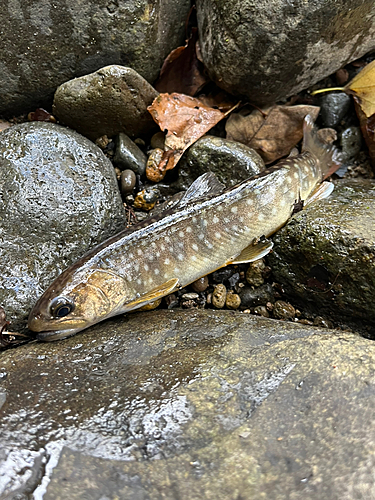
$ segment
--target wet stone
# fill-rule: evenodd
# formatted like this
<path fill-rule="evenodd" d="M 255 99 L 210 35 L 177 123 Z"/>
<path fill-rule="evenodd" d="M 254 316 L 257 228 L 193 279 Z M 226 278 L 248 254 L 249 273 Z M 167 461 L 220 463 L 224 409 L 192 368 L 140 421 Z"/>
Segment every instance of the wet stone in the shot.
<path fill-rule="evenodd" d="M 266 267 L 263 259 L 260 259 L 256 261 L 251 263 L 250 263 L 249 267 L 246 272 L 246 280 L 248 284 L 252 286 L 257 287 L 261 286 L 264 282 L 264 278 L 263 275 L 265 268 Z"/>
<path fill-rule="evenodd" d="M 160 195 L 160 193 L 157 187 L 151 186 L 144 189 L 137 194 L 134 201 L 134 206 L 137 208 L 148 211 L 152 209 L 155 205 Z"/>
<path fill-rule="evenodd" d="M 105 322 L 66 340 L 52 343 L 31 343 L 2 353 L 0 387 L 2 396 L 0 465 L 1 471 L 0 494 L 1 498 L 42 498 L 46 500 L 76 500 L 86 498 L 213 500 L 259 499 L 276 500 L 307 498 L 315 500 L 332 499 L 372 498 L 375 487 L 372 458 L 375 454 L 374 423 L 370 417 L 375 411 L 375 344 L 354 334 L 262 318 L 235 312 L 191 309 L 187 311 L 156 311 L 132 314 Z"/>
<path fill-rule="evenodd" d="M 201 278 L 200 278 L 191 284 L 192 289 L 197 292 L 202 292 L 206 290 L 208 286 L 209 283 L 208 278 L 209 277 L 205 276 Z"/>
<path fill-rule="evenodd" d="M 220 309 L 224 307 L 226 300 L 227 292 L 226 288 L 223 284 L 219 284 L 217 285 L 216 285 L 212 294 L 212 305 L 217 308 Z"/>
<path fill-rule="evenodd" d="M 278 319 L 289 320 L 287 319 L 292 319 L 295 317 L 296 313 L 295 308 L 290 304 L 284 301 L 279 300 L 274 303 L 273 308 L 273 316 Z"/>
<path fill-rule="evenodd" d="M 322 95 L 320 99 L 321 113 L 322 120 L 324 127 L 335 127 L 339 125 L 342 120 L 346 117 L 351 106 L 351 97 L 343 92 L 329 92 Z"/>
<path fill-rule="evenodd" d="M 241 308 L 245 309 L 246 308 L 255 307 L 259 305 L 265 305 L 269 302 L 274 302 L 274 290 L 270 284 L 265 284 L 255 289 L 248 287 L 243 287 L 239 293 L 241 300 Z"/>
<path fill-rule="evenodd" d="M 264 306 L 256 306 L 254 309 L 254 314 L 268 318 L 269 317 L 269 313 L 266 307 Z"/>
<path fill-rule="evenodd" d="M 132 192 L 135 186 L 136 182 L 136 176 L 134 172 L 135 171 L 130 170 L 126 170 L 122 171 L 120 175 L 120 187 L 122 195 L 126 196 L 127 195 Z"/>
<path fill-rule="evenodd" d="M 113 65 L 102 68 L 93 73 L 66 82 L 58 87 L 54 97 L 53 112 L 61 122 L 76 130 L 92 140 L 104 135 L 112 137 L 122 132 L 131 137 L 150 133 L 156 126 L 147 108 L 158 94 L 152 86 L 134 70 L 123 66 Z"/>
<path fill-rule="evenodd" d="M 165 135 L 163 132 L 159 131 L 152 136 L 150 143 L 152 149 L 159 149 L 164 150 Z"/>
<path fill-rule="evenodd" d="M 146 168 L 147 158 L 145 154 L 141 150 L 126 134 L 120 133 L 117 138 L 116 145 L 116 151 L 114 156 L 113 161 L 116 166 L 122 170 L 129 169 L 140 175 L 144 174 Z"/>
<path fill-rule="evenodd" d="M 185 190 L 201 175 L 206 172 L 210 171 L 214 172 L 218 179 L 227 187 L 232 186 L 262 171 L 265 167 L 263 160 L 255 150 L 237 142 L 230 140 L 212 136 L 204 136 L 192 145 L 179 161 L 178 173 L 179 171 L 178 179 L 172 183 L 172 187 L 176 190 Z"/>
<path fill-rule="evenodd" d="M 125 214 L 113 166 L 100 149 L 90 141 L 73 131 L 52 123 L 32 122 L 14 126 L 0 133 L 0 193 L 6 193 L 5 202 L 0 205 L 0 231 L 1 235 L 0 256 L 0 302 L 12 323 L 12 331 L 24 328 L 30 309 L 45 289 L 62 271 L 95 245 L 124 228 Z"/>
<path fill-rule="evenodd" d="M 355 159 L 361 150 L 362 144 L 362 136 L 361 131 L 359 127 L 352 126 L 347 128 L 341 133 L 341 137 L 340 144 L 342 150 L 343 160 L 347 162 Z"/>
<path fill-rule="evenodd" d="M 214 283 L 221 283 L 228 280 L 237 272 L 231 267 L 226 267 L 216 271 L 211 274 L 212 279 Z"/>
<path fill-rule="evenodd" d="M 353 324 L 356 329 L 361 328 L 366 335 L 374 335 L 375 311 L 372 306 L 375 277 L 375 225 L 375 181 L 363 179 L 346 179 L 335 182 L 335 189 L 328 199 L 320 201 L 295 215 L 286 226 L 275 234 L 273 251 L 268 257 L 275 278 L 282 286 L 288 299 L 303 310 L 323 317 L 327 317 L 339 324 Z"/>
<path fill-rule="evenodd" d="M 241 300 L 238 294 L 233 293 L 233 291 L 229 291 L 226 296 L 225 304 L 228 309 L 232 309 L 234 310 L 239 308 L 241 304 Z"/>

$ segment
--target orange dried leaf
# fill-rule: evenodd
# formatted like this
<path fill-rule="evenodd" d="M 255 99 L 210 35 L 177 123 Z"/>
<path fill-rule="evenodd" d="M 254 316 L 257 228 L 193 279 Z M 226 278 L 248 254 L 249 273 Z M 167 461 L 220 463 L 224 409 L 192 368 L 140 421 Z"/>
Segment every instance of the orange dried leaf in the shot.
<path fill-rule="evenodd" d="M 166 162 L 166 158 L 162 159 L 159 165 L 160 172 L 165 174 L 166 170 L 174 167 L 186 149 L 200 138 L 229 113 L 234 107 L 229 112 L 224 113 L 217 109 L 212 108 L 204 104 L 198 99 L 183 94 L 175 93 L 170 94 L 161 94 L 153 101 L 152 105 L 147 108 L 155 121 L 166 134 L 165 144 L 164 147 L 166 152 L 173 151 L 173 155 L 169 155 Z M 164 160 L 165 168 L 162 164 Z"/>
<path fill-rule="evenodd" d="M 375 61 L 373 61 L 365 66 L 344 88 L 347 93 L 355 95 L 359 100 L 359 103 L 364 113 L 368 118 L 374 114 L 375 114 Z"/>
<path fill-rule="evenodd" d="M 255 149 L 262 157 L 266 164 L 271 163 L 289 154 L 293 147 L 297 145 L 302 138 L 303 134 L 303 119 L 309 113 L 315 121 L 319 112 L 319 107 L 306 105 L 286 106 L 275 105 L 275 106 L 262 110 L 255 109 L 250 114 L 245 109 L 238 113 L 231 115 L 226 124 L 227 138 L 244 144 Z"/>

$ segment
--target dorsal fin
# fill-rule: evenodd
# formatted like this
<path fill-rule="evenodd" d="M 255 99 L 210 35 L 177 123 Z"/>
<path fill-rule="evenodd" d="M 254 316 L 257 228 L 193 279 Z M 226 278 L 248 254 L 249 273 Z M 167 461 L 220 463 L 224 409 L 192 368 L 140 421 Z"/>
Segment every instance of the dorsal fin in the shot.
<path fill-rule="evenodd" d="M 225 187 L 217 178 L 213 172 L 206 172 L 195 180 L 187 190 L 181 200 L 178 206 L 183 206 L 193 201 L 204 197 L 216 195 L 222 193 Z"/>

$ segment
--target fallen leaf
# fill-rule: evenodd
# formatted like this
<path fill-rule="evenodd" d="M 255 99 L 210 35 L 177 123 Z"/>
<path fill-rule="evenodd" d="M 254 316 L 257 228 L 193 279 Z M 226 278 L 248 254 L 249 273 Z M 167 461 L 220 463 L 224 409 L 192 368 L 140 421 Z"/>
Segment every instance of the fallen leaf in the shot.
<path fill-rule="evenodd" d="M 158 182 L 164 178 L 166 171 L 174 168 L 177 163 L 186 149 L 206 133 L 215 125 L 237 107 L 237 105 L 233 107 L 225 113 L 217 109 L 207 106 L 198 99 L 183 94 L 175 93 L 169 94 L 165 93 L 159 95 L 147 109 L 151 114 L 155 121 L 166 134 L 164 146 L 164 154 L 157 168 L 153 169 L 152 179 L 149 177 L 150 173 L 146 170 L 147 177 L 154 182 Z"/>
<path fill-rule="evenodd" d="M 368 118 L 374 114 L 375 114 L 375 60 L 365 66 L 344 88 L 345 93 L 352 94 L 358 98 L 358 102 L 364 113 Z"/>
<path fill-rule="evenodd" d="M 31 121 L 40 121 L 56 123 L 56 120 L 54 116 L 49 113 L 49 112 L 42 108 L 37 108 L 34 112 L 30 112 L 28 115 L 28 120 Z"/>
<path fill-rule="evenodd" d="M 197 28 L 193 28 L 190 38 L 186 41 L 186 45 L 175 49 L 169 54 L 163 64 L 159 78 L 154 86 L 157 91 L 163 93 L 177 92 L 193 96 L 210 80 L 208 76 L 205 72 L 204 66 L 201 61 L 197 58 L 196 47 L 198 36 Z"/>
<path fill-rule="evenodd" d="M 354 96 L 355 107 L 357 115 L 358 116 L 362 133 L 369 151 L 369 155 L 371 159 L 372 164 L 375 165 L 375 113 L 369 117 L 367 117 L 363 110 L 358 98 Z"/>
<path fill-rule="evenodd" d="M 256 150 L 262 157 L 266 164 L 271 163 L 289 154 L 292 148 L 297 145 L 302 138 L 303 134 L 303 123 L 304 117 L 309 113 L 312 117 L 314 121 L 317 118 L 320 108 L 316 106 L 303 105 L 289 106 L 276 105 L 264 110 L 255 109 L 250 114 L 245 108 L 238 113 L 231 115 L 226 123 L 226 128 L 227 138 L 244 144 Z"/>

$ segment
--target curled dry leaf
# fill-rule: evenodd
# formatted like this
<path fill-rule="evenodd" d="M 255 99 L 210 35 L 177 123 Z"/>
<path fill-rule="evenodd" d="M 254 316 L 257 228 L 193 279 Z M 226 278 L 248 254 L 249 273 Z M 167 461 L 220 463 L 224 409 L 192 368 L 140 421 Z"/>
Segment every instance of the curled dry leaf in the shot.
<path fill-rule="evenodd" d="M 266 164 L 271 163 L 289 154 L 293 147 L 297 145 L 302 138 L 303 134 L 303 120 L 306 115 L 310 114 L 314 120 L 317 118 L 320 108 L 316 106 L 303 105 L 289 106 L 282 106 L 277 105 L 263 110 L 254 109 L 250 114 L 245 109 L 236 114 L 232 114 L 227 121 L 226 126 L 227 138 L 244 144 L 255 149 L 262 157 Z"/>
<path fill-rule="evenodd" d="M 237 106 L 232 107 L 228 112 L 224 113 L 218 109 L 207 106 L 198 99 L 183 94 L 175 93 L 170 94 L 160 94 L 148 109 L 155 121 L 166 134 L 164 147 L 165 151 L 159 165 L 151 170 L 146 168 L 146 174 L 149 180 L 158 182 L 164 178 L 166 171 L 174 168 L 180 158 L 186 149 L 201 137 Z"/>
<path fill-rule="evenodd" d="M 197 28 L 193 28 L 190 38 L 186 41 L 186 45 L 175 49 L 168 55 L 163 64 L 159 78 L 154 86 L 156 90 L 163 93 L 176 92 L 193 96 L 210 80 L 204 69 L 202 62 L 198 59 L 196 51 L 198 36 Z"/>
<path fill-rule="evenodd" d="M 28 120 L 31 121 L 40 121 L 56 123 L 56 120 L 54 116 L 49 113 L 49 112 L 42 108 L 37 108 L 34 112 L 30 112 L 28 115 Z"/>
<path fill-rule="evenodd" d="M 367 65 L 344 87 L 344 91 L 357 97 L 357 101 L 367 118 L 375 114 L 375 61 L 373 61 Z"/>

